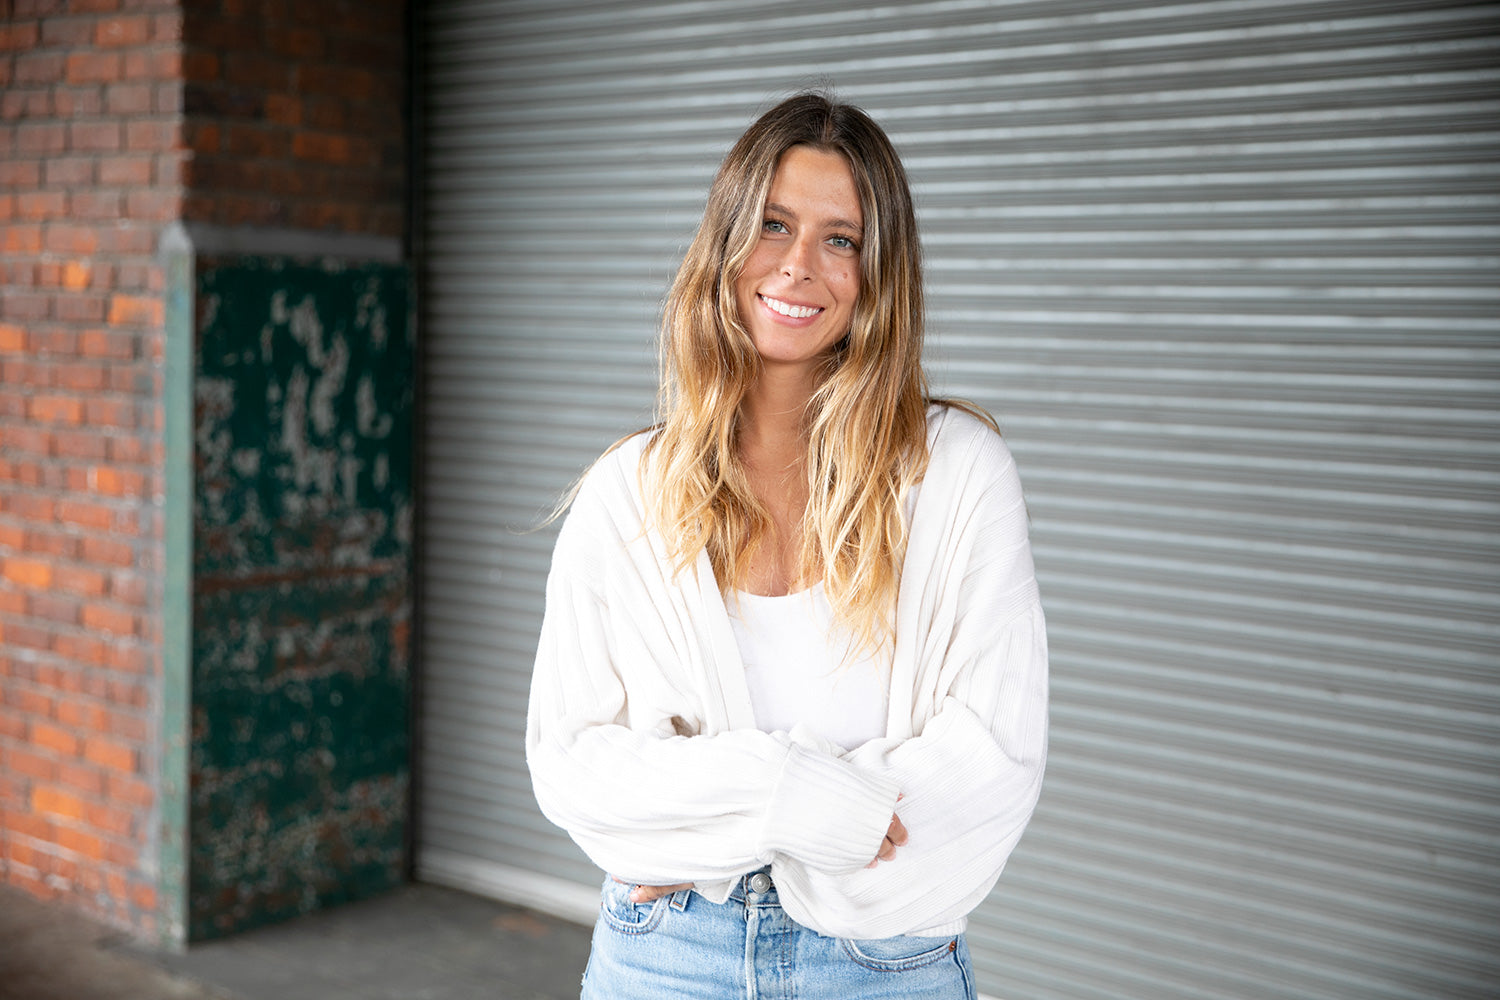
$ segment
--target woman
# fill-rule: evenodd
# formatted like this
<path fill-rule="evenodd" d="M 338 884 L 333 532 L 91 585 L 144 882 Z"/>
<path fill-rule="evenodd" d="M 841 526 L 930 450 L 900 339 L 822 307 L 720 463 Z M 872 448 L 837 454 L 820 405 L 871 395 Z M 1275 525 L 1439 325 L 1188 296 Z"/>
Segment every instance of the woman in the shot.
<path fill-rule="evenodd" d="M 664 310 L 662 424 L 615 446 L 584 477 L 555 549 L 528 719 L 527 756 L 540 806 L 609 874 L 584 985 L 584 997 L 973 997 L 964 918 L 989 892 L 1029 818 L 1038 794 L 1046 744 L 1046 644 L 1015 467 L 996 431 L 967 407 L 930 401 L 920 363 L 923 315 L 919 246 L 908 181 L 887 136 L 860 110 L 804 93 L 766 112 L 735 144 L 714 179 L 702 223 L 675 280 Z"/>

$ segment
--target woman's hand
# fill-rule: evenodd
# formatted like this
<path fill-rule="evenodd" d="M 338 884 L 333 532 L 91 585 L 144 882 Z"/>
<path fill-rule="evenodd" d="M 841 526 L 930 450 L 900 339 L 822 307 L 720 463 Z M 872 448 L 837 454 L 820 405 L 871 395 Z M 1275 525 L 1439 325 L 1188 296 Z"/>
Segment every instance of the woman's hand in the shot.
<path fill-rule="evenodd" d="M 907 844 L 908 835 L 905 827 L 897 815 L 893 814 L 889 827 L 875 858 L 865 867 L 874 868 L 881 860 L 888 861 L 894 859 L 897 847 Z"/>
<path fill-rule="evenodd" d="M 692 889 L 695 883 L 681 883 L 672 885 L 659 886 L 645 885 L 635 885 L 628 896 L 632 903 L 639 904 L 649 903 L 661 897 L 666 896 L 678 891 Z"/>

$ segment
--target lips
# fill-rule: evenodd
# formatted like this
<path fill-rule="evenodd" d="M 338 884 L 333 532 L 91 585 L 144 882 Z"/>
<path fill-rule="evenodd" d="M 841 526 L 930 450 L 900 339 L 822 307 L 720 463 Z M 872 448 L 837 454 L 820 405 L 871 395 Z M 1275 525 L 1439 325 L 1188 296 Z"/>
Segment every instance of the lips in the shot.
<path fill-rule="evenodd" d="M 793 319 L 805 319 L 813 317 L 824 311 L 823 307 L 800 305 L 771 297 L 760 293 L 757 297 L 770 309 L 780 315 Z"/>

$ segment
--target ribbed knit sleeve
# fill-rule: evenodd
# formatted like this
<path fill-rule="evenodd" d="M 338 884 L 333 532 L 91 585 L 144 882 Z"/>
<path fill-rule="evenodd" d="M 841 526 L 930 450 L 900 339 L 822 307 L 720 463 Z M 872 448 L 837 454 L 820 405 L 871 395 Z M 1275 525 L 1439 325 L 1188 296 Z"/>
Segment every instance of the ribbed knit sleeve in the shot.
<path fill-rule="evenodd" d="M 834 873 L 859 869 L 874 857 L 891 817 L 898 792 L 895 780 L 816 748 L 750 728 L 727 728 L 716 705 L 714 649 L 705 637 L 701 592 L 674 577 L 627 507 L 634 502 L 617 461 L 596 469 L 576 501 L 555 550 L 528 712 L 527 757 L 537 799 L 546 817 L 566 830 L 598 866 L 622 879 L 647 883 L 708 882 L 736 876 L 780 857 L 794 858 L 809 869 Z"/>

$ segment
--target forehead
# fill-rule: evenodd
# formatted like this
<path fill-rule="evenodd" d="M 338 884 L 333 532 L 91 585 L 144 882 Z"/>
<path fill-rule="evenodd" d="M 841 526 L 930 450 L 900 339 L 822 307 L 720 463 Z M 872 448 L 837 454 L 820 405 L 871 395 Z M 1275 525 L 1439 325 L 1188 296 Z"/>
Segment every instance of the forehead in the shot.
<path fill-rule="evenodd" d="M 767 198 L 768 204 L 775 204 L 813 221 L 843 220 L 858 225 L 862 224 L 862 212 L 857 187 L 852 169 L 843 154 L 798 144 L 788 149 L 779 158 Z"/>

